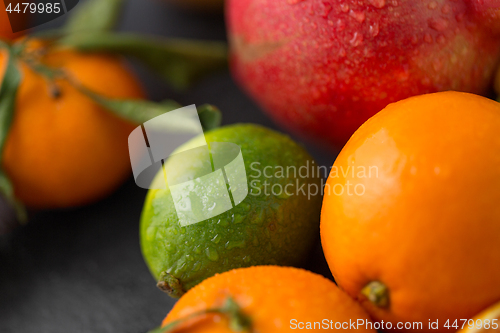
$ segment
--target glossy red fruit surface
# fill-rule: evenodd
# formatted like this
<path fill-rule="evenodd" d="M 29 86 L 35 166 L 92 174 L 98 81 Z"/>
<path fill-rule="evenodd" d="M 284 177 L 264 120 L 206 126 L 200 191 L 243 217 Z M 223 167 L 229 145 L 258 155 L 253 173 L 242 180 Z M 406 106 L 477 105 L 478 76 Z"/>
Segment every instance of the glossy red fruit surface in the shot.
<path fill-rule="evenodd" d="M 341 147 L 361 124 L 388 104 L 415 95 L 439 91 L 454 90 L 485 94 L 489 89 L 495 65 L 499 59 L 500 37 L 495 19 L 500 3 L 496 0 L 431 0 L 427 1 L 397 0 L 228 0 L 226 11 L 231 47 L 231 64 L 233 75 L 244 88 L 276 121 L 292 131 L 330 146 Z"/>

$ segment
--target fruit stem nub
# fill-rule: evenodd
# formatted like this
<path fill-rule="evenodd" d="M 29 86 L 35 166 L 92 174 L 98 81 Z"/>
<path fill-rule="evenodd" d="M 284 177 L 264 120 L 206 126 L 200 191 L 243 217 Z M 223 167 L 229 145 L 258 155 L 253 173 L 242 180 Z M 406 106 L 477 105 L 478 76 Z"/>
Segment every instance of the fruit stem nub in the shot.
<path fill-rule="evenodd" d="M 160 275 L 157 285 L 158 288 L 170 296 L 174 298 L 180 298 L 185 292 L 181 283 L 177 278 L 163 270 Z"/>
<path fill-rule="evenodd" d="M 239 306 L 233 298 L 229 297 L 222 307 L 215 308 L 211 308 L 193 313 L 183 318 L 174 321 L 162 327 L 153 330 L 147 333 L 169 333 L 180 327 L 182 324 L 191 319 L 211 313 L 224 315 L 228 316 L 230 329 L 235 332 L 251 332 L 252 330 L 251 319 L 245 314 L 244 314 Z"/>
<path fill-rule="evenodd" d="M 380 308 L 388 308 L 390 299 L 389 298 L 389 290 L 386 285 L 379 281 L 372 281 L 365 286 L 361 291 L 361 292 L 369 301 L 375 305 Z"/>

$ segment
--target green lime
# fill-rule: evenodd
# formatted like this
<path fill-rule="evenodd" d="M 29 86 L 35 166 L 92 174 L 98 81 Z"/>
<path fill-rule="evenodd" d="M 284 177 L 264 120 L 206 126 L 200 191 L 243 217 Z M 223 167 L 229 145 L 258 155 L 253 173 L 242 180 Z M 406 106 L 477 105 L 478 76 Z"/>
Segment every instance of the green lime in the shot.
<path fill-rule="evenodd" d="M 190 201 L 190 208 L 197 211 L 190 216 L 198 216 L 199 210 L 207 212 L 216 201 L 220 208 L 221 195 L 212 193 L 232 193 L 230 209 L 197 223 L 187 224 L 183 222 L 185 217 L 174 198 L 179 198 L 173 186 L 158 190 L 149 190 L 141 218 L 141 247 L 146 261 L 160 288 L 174 297 L 178 297 L 208 277 L 231 269 L 256 265 L 298 265 L 304 261 L 318 237 L 321 202 L 321 175 L 311 156 L 300 146 L 287 136 L 257 125 L 240 124 L 223 127 L 204 134 L 212 152 L 212 172 L 224 166 L 226 183 L 221 189 L 220 182 L 194 182 L 189 193 L 201 198 L 196 210 Z M 165 163 L 165 170 L 181 172 L 183 176 L 179 176 L 185 183 L 174 185 L 186 188 L 189 180 L 198 180 L 210 165 L 195 148 L 192 153 L 172 155 Z M 231 159 L 227 159 L 222 163 L 217 164 L 214 148 L 224 142 L 236 144 L 241 150 L 243 175 L 231 167 Z M 204 144 L 202 135 L 180 147 L 177 151 L 184 151 Z M 152 183 L 165 182 L 165 172 L 160 172 Z M 237 155 L 238 151 L 232 152 L 231 156 Z"/>

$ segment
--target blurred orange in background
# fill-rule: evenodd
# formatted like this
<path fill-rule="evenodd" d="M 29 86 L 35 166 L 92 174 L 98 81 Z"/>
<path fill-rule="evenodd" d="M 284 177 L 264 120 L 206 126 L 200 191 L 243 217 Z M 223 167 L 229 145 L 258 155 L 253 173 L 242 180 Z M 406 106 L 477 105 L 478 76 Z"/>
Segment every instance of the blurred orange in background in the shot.
<path fill-rule="evenodd" d="M 57 79 L 53 82 L 35 72 L 26 63 L 19 61 L 23 79 L 17 94 L 14 118 L 11 130 L 8 136 L 2 161 L 4 169 L 13 183 L 15 194 L 22 202 L 29 206 L 42 208 L 65 207 L 85 204 L 102 198 L 118 187 L 130 172 L 130 164 L 127 143 L 128 136 L 135 126 L 118 118 L 98 105 L 65 80 Z M 41 64 L 60 69 L 83 86 L 106 97 L 133 99 L 143 98 L 144 94 L 136 79 L 129 71 L 120 58 L 99 54 L 83 54 L 69 49 L 56 51 L 44 48 L 42 43 L 32 42 L 30 51 Z M 0 59 L 0 67 L 5 71 L 6 54 L 1 54 Z"/>

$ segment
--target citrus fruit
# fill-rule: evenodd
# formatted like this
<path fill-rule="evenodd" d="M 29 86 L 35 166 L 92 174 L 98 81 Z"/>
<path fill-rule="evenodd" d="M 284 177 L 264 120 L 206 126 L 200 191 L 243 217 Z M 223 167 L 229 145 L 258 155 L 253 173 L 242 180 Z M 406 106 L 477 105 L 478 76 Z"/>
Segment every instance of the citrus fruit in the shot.
<path fill-rule="evenodd" d="M 469 320 L 465 321 L 462 320 L 457 322 L 457 326 L 461 328 L 460 333 L 477 333 L 496 332 L 500 332 L 500 302 L 499 302 L 485 310 L 479 314 Z"/>
<path fill-rule="evenodd" d="M 141 219 L 141 241 L 144 257 L 154 277 L 159 280 L 159 287 L 174 297 L 178 297 L 204 279 L 218 273 L 241 267 L 262 264 L 295 265 L 303 261 L 318 237 L 321 200 L 319 190 L 321 181 L 319 175 L 312 173 L 313 160 L 304 149 L 286 136 L 260 126 L 248 124 L 240 124 L 224 127 L 205 133 L 207 143 L 222 142 L 234 143 L 241 148 L 246 174 L 245 182 L 249 192 L 242 202 L 223 213 L 198 223 L 181 226 L 170 189 L 148 191 Z M 203 167 L 201 161 L 195 159 L 188 162 L 183 158 L 184 165 L 178 168 L 192 168 L 193 174 Z M 216 191 L 217 183 L 205 185 L 195 184 L 194 192 L 207 193 Z M 185 144 L 181 149 L 199 144 L 202 136 Z M 163 174 L 159 173 L 157 180 L 163 181 Z M 169 167 L 172 157 L 164 164 Z"/>
<path fill-rule="evenodd" d="M 321 218 L 321 239 L 326 259 L 339 286 L 362 303 L 375 320 L 392 322 L 396 329 L 396 322 L 423 322 L 423 330 L 428 330 L 428 321 L 439 320 L 439 331 L 450 331 L 444 327 L 445 321 L 471 317 L 500 300 L 500 200 L 500 122 L 500 103 L 468 93 L 440 92 L 411 98 L 391 104 L 360 127 L 344 147 L 334 164 L 326 185 Z"/>
<path fill-rule="evenodd" d="M 28 206 L 43 208 L 72 206 L 85 204 L 107 195 L 119 185 L 130 173 L 130 165 L 127 143 L 128 135 L 135 126 L 116 117 L 95 103 L 65 80 L 57 79 L 52 83 L 46 78 L 35 72 L 22 60 L 17 63 L 22 74 L 22 82 L 17 93 L 14 118 L 6 143 L 2 159 L 3 167 L 13 183 L 16 196 Z M 63 70 L 70 76 L 88 89 L 107 97 L 132 99 L 143 97 L 143 93 L 136 79 L 127 69 L 121 59 L 103 54 L 82 54 L 70 49 L 60 50 L 45 49 L 42 42 L 33 42 L 27 47 L 40 64 Z M 1 53 L 0 57 L 1 77 L 5 71 L 6 54 Z"/>
<path fill-rule="evenodd" d="M 238 323 L 235 313 L 243 317 L 240 323 L 250 327 L 252 332 L 268 333 L 287 332 L 296 329 L 316 330 L 327 329 L 341 329 L 338 325 L 344 325 L 344 330 L 349 330 L 349 323 L 364 323 L 355 331 L 376 333 L 376 331 L 365 326 L 372 324 L 364 310 L 345 294 L 331 281 L 319 275 L 298 268 L 271 266 L 253 266 L 255 267 L 237 269 L 209 278 L 188 292 L 179 300 L 163 322 L 164 327 L 176 320 L 180 320 L 198 312 L 223 306 L 231 299 L 235 305 L 235 311 L 229 316 L 216 313 L 194 316 L 190 320 L 182 322 L 175 331 L 195 333 L 200 332 L 209 333 L 235 332 L 230 327 Z"/>

